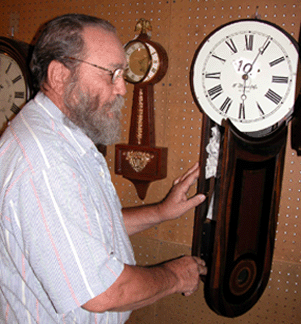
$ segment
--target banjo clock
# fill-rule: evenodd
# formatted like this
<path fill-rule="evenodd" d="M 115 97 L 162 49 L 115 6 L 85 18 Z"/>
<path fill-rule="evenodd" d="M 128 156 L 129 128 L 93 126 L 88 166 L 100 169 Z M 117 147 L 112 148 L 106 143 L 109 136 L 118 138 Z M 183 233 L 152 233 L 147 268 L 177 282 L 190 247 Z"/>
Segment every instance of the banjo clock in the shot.
<path fill-rule="evenodd" d="M 150 182 L 165 178 L 167 173 L 167 147 L 155 147 L 154 107 L 154 85 L 160 81 L 165 76 L 168 66 L 168 59 L 166 51 L 159 43 L 151 41 L 147 33 L 151 28 L 149 21 L 142 19 L 137 23 L 135 31 L 140 31 L 139 37 L 129 42 L 124 46 L 128 64 L 128 68 L 125 74 L 125 79 L 130 83 L 134 84 L 134 88 L 130 131 L 128 144 L 115 145 L 115 173 L 122 175 L 131 181 L 135 186 L 140 199 L 144 199 Z"/>
<path fill-rule="evenodd" d="M 12 39 L 4 37 L 0 37 L 0 101 L 1 105 L 0 112 L 0 136 L 6 128 L 8 122 L 18 113 L 31 96 L 32 92 L 32 87 L 29 69 L 28 68 L 28 63 L 27 59 L 29 50 L 29 45 L 25 43 Z"/>
<path fill-rule="evenodd" d="M 298 58 L 298 45 L 291 36 L 275 24 L 255 19 L 247 19 L 228 23 L 218 28 L 205 39 L 195 53 L 191 69 L 191 87 L 195 101 L 203 114 L 202 138 L 200 159 L 201 173 L 198 184 L 198 191 L 208 194 L 207 203 L 196 208 L 192 253 L 206 260 L 209 272 L 204 280 L 204 293 L 208 306 L 218 314 L 228 317 L 236 317 L 246 312 L 255 304 L 262 294 L 267 284 L 272 262 L 287 137 L 287 124 L 294 116 Z M 214 163 L 210 165 L 212 157 L 216 157 Z M 214 176 L 207 171 L 214 169 Z"/>

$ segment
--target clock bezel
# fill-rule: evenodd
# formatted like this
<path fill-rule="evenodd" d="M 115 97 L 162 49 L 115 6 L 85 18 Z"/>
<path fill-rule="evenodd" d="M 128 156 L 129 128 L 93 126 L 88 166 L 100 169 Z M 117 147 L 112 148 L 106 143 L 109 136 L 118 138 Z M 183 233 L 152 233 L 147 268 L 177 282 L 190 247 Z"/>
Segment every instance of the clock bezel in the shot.
<path fill-rule="evenodd" d="M 299 49 L 296 40 L 284 30 L 280 27 L 270 22 L 256 19 L 242 19 L 229 22 L 218 27 L 203 40 L 196 51 L 191 65 L 190 76 L 190 83 L 193 97 L 200 111 L 208 115 L 213 121 L 219 125 L 221 125 L 224 119 L 229 118 L 234 125 L 242 132 L 254 135 L 255 133 L 259 136 L 273 132 L 281 124 L 286 121 L 290 120 L 294 106 L 294 102 L 288 107 L 289 103 L 287 99 L 279 106 L 277 114 L 273 113 L 266 118 L 260 119 L 258 118 L 259 121 L 246 123 L 233 121 L 230 117 L 221 115 L 217 116 L 217 112 L 210 106 L 209 99 L 205 99 L 205 94 L 200 93 L 200 88 L 204 88 L 204 82 L 200 80 L 203 73 L 204 66 L 206 66 L 206 59 L 211 51 L 218 42 L 218 39 L 221 40 L 227 36 L 225 35 L 233 35 L 236 31 L 235 26 L 242 23 L 246 26 L 239 31 L 243 34 L 243 29 L 247 32 L 247 25 L 249 24 L 253 26 L 249 28 L 250 32 L 254 29 L 258 33 L 259 29 L 259 25 L 263 30 L 264 26 L 268 26 L 268 32 L 265 32 L 266 35 L 270 35 L 272 29 L 276 35 L 285 39 L 293 45 L 289 50 L 285 49 L 291 59 L 298 63 L 298 55 Z M 295 102 L 297 71 L 293 65 L 291 76 L 292 76 L 292 89 L 288 91 L 289 100 Z M 198 79 L 198 84 L 196 84 L 196 79 Z M 256 24 L 256 28 L 254 27 L 254 23 Z M 215 41 L 211 42 L 213 38 Z"/>
<path fill-rule="evenodd" d="M 155 84 L 162 80 L 166 73 L 168 69 L 168 56 L 166 51 L 162 45 L 156 42 L 150 40 L 150 37 L 145 33 L 141 33 L 137 38 L 127 43 L 124 47 L 128 44 L 132 42 L 140 42 L 146 45 L 150 53 L 151 63 L 148 72 L 142 80 L 137 82 L 133 82 L 126 80 L 131 83 L 144 85 L 151 84 Z M 153 56 L 158 56 L 158 61 L 156 67 L 154 68 Z M 154 51 L 156 52 L 152 52 L 152 48 Z"/>
<path fill-rule="evenodd" d="M 127 57 L 127 49 L 131 47 L 133 44 L 138 43 L 142 44 L 148 53 L 149 57 L 149 60 L 147 69 L 143 77 L 136 81 L 128 77 L 128 75 L 127 70 L 125 76 L 125 80 L 130 83 L 135 84 L 143 82 L 143 81 L 148 75 L 152 64 L 151 63 L 151 55 L 149 49 L 149 48 L 146 43 L 138 39 L 135 39 L 130 41 L 124 45 L 124 49 Z M 128 70 L 130 70 L 131 72 L 130 66 Z M 129 62 L 128 63 L 129 65 Z"/>

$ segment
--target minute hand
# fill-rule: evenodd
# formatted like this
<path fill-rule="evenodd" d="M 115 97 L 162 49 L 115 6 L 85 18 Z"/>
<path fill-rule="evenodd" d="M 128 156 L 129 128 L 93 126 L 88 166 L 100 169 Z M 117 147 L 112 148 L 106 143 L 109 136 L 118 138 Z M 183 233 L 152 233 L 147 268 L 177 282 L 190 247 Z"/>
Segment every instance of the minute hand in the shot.
<path fill-rule="evenodd" d="M 264 43 L 262 47 L 260 47 L 256 56 L 252 63 L 252 69 L 254 65 L 260 54 L 261 55 L 262 55 L 266 49 L 270 42 L 270 38 L 268 37 Z"/>

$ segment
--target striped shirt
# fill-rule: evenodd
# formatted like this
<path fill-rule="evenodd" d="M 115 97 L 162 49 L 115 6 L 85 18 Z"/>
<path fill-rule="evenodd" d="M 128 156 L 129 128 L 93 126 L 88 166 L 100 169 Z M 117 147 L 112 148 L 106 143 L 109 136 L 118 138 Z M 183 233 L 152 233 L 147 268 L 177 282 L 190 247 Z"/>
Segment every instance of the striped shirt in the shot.
<path fill-rule="evenodd" d="M 123 222 L 120 202 L 113 186 L 105 159 L 92 142 L 81 130 L 74 126 L 66 126 L 63 113 L 42 93 L 38 93 L 36 97 L 26 105 L 11 123 L 0 140 L 0 290 L 0 323 L 40 323 L 44 324 L 59 323 L 125 323 L 131 312 L 107 312 L 99 314 L 87 312 L 80 306 L 108 289 L 113 284 L 124 269 L 124 264 L 135 264 L 132 247 Z"/>

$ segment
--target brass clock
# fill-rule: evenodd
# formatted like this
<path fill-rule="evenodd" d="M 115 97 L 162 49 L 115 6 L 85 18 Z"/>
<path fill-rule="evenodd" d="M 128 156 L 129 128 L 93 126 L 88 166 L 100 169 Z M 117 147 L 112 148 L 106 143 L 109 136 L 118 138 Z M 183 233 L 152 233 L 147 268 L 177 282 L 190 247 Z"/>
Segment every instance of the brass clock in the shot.
<path fill-rule="evenodd" d="M 21 109 L 30 98 L 32 90 L 30 74 L 27 63 L 27 60 L 29 45 L 15 40 L 3 37 L 0 37 L 0 135 L 7 126 L 7 122 L 11 120 Z"/>
<path fill-rule="evenodd" d="M 168 67 L 168 57 L 166 52 L 162 45 L 156 42 L 151 41 L 149 36 L 146 31 L 146 29 L 151 29 L 150 23 L 146 19 L 141 19 L 136 26 L 136 31 L 141 30 L 140 35 L 135 39 L 127 43 L 124 48 L 128 62 L 128 68 L 125 74 L 125 79 L 129 82 L 134 84 L 139 83 L 143 85 L 147 83 L 152 84 L 158 83 L 166 74 Z"/>

